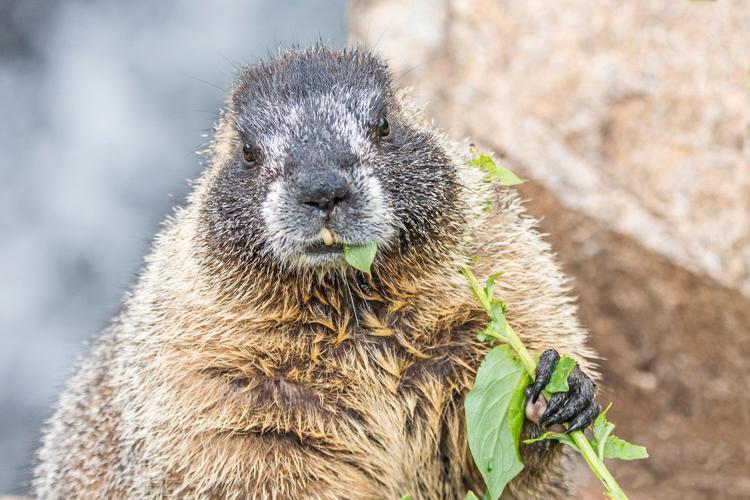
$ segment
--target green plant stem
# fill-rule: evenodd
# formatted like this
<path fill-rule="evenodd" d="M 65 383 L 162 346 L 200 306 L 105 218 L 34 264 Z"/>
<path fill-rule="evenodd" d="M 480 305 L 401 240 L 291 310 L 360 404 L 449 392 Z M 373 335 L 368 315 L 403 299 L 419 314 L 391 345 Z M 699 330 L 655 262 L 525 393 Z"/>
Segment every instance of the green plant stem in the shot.
<path fill-rule="evenodd" d="M 503 335 L 499 334 L 493 335 L 496 339 L 506 342 L 516 353 L 528 374 L 534 379 L 535 377 L 537 363 L 531 356 L 519 337 L 514 331 L 503 315 L 498 315 L 491 306 L 490 299 L 485 293 L 473 274 L 468 268 L 463 268 L 463 273 L 469 282 L 474 294 L 479 300 L 490 318 L 502 326 Z M 577 445 L 582 456 L 596 476 L 600 479 L 610 497 L 619 500 L 627 500 L 627 496 L 599 457 L 582 431 L 577 430 L 569 434 Z"/>
<path fill-rule="evenodd" d="M 582 456 L 589 466 L 605 487 L 609 496 L 617 500 L 626 500 L 628 498 L 608 469 L 592 447 L 589 441 L 581 430 L 577 430 L 570 434 L 570 435 L 578 447 Z"/>

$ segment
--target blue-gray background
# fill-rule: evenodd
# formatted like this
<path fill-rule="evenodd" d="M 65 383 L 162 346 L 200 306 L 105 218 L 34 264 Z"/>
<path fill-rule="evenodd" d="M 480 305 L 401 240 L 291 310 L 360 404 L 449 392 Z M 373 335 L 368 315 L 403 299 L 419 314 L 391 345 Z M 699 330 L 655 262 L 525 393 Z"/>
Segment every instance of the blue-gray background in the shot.
<path fill-rule="evenodd" d="M 131 285 L 159 223 L 185 196 L 188 180 L 200 170 L 195 152 L 216 117 L 237 63 L 252 61 L 291 43 L 309 44 L 319 38 L 338 47 L 345 42 L 344 1 L 229 1 L 194 2 L 146 1 L 111 2 L 0 0 L 0 494 L 28 492 L 31 457 L 40 440 L 40 428 L 77 357 L 116 311 L 123 292 Z"/>

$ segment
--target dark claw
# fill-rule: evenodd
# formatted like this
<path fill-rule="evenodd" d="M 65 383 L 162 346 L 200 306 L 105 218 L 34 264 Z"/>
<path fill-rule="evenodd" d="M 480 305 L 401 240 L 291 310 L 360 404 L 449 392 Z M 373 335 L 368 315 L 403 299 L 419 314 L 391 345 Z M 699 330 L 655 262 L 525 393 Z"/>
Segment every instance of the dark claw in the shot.
<path fill-rule="evenodd" d="M 562 393 L 565 397 L 553 406 L 551 402 L 561 394 L 554 394 L 547 409 L 540 419 L 540 425 L 546 427 L 567 422 L 580 428 L 588 426 L 598 414 L 599 409 L 595 397 L 595 384 L 576 366 L 568 377 L 569 393 Z"/>
<path fill-rule="evenodd" d="M 540 356 L 535 375 L 535 382 L 527 387 L 525 390 L 525 395 L 527 399 L 530 399 L 535 404 L 541 392 L 548 383 L 556 365 L 560 358 L 559 354 L 553 349 L 548 349 Z"/>
<path fill-rule="evenodd" d="M 542 415 L 539 420 L 539 424 L 546 427 L 545 425 L 545 420 L 562 408 L 568 398 L 568 393 L 554 393 L 551 397 L 548 403 L 547 407 L 545 411 Z"/>
<path fill-rule="evenodd" d="M 576 430 L 583 429 L 592 424 L 600 412 L 600 406 L 594 401 L 589 404 L 589 405 L 584 411 L 579 414 L 571 421 L 569 426 L 565 433 L 568 434 Z"/>

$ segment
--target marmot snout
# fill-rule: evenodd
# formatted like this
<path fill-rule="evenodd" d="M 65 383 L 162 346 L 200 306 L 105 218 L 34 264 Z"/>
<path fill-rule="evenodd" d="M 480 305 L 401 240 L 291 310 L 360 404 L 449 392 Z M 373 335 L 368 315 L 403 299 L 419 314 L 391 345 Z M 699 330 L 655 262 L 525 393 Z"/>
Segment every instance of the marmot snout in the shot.
<path fill-rule="evenodd" d="M 484 487 L 467 449 L 463 400 L 486 348 L 474 337 L 485 318 L 456 268 L 473 256 L 480 256 L 476 274 L 505 271 L 496 293 L 509 304 L 506 316 L 533 351 L 555 348 L 576 358 L 584 371 L 591 371 L 590 352 L 568 296 L 566 282 L 513 191 L 488 188 L 446 137 L 422 119 L 403 93 L 396 91 L 384 63 L 366 50 L 333 51 L 320 47 L 293 51 L 240 72 L 208 153 L 209 161 L 185 207 L 178 210 L 157 237 L 136 287 L 67 387 L 48 426 L 33 484 L 39 497 L 350 498 L 462 498 L 469 488 L 479 493 Z M 524 447 L 525 471 L 509 485 L 508 493 L 520 498 L 559 497 L 570 491 L 562 448 Z M 373 243 L 379 246 L 371 277 L 344 266 L 342 245 Z M 527 423 L 527 434 L 539 430 Z"/>

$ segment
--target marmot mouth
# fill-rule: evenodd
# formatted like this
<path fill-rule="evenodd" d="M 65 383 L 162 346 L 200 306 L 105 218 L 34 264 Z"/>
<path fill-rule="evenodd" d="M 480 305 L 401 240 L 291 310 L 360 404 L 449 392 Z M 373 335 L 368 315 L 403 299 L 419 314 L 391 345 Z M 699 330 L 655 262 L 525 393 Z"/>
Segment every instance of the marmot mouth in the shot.
<path fill-rule="evenodd" d="M 330 245 L 326 245 L 322 242 L 312 244 L 308 245 L 304 248 L 304 253 L 311 255 L 326 255 L 343 254 L 343 245 L 339 243 L 334 244 Z"/>

